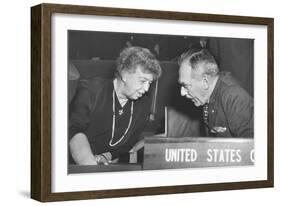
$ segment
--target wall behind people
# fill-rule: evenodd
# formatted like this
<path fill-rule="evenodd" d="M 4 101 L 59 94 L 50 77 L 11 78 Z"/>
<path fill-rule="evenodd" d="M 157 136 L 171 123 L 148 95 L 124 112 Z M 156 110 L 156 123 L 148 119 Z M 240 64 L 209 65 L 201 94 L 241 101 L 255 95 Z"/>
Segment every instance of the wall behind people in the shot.
<path fill-rule="evenodd" d="M 126 47 L 131 46 L 139 46 L 147 48 L 161 61 L 176 61 L 178 56 L 189 48 L 200 45 L 199 42 L 199 37 L 194 37 L 174 35 L 167 35 L 145 34 L 128 33 L 108 32 L 84 31 L 71 30 L 68 34 L 69 51 L 68 55 L 70 60 L 88 60 L 93 59 L 112 60 L 117 58 L 121 50 Z"/>
<path fill-rule="evenodd" d="M 242 87 L 248 91 L 251 96 L 253 96 L 254 86 L 254 61 L 253 57 L 254 53 L 254 40 L 250 39 L 245 39 L 223 38 L 209 38 L 209 48 L 215 57 L 218 62 L 221 71 L 230 71 L 237 80 L 240 81 Z"/>
<path fill-rule="evenodd" d="M 77 31 L 71 30 L 68 34 L 69 49 L 68 53 L 69 59 L 74 60 L 79 60 L 102 59 L 116 59 L 121 51 L 125 46 L 125 41 L 129 38 L 129 34 L 126 34 L 114 32 L 103 32 L 81 31 Z"/>

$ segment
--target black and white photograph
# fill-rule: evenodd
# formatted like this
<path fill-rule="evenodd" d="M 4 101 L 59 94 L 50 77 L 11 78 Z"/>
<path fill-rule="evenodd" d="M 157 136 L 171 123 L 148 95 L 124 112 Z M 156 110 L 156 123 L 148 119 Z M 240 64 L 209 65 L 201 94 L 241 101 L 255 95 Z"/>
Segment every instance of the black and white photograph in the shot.
<path fill-rule="evenodd" d="M 41 201 L 74 200 L 100 198 L 197 192 L 272 187 L 273 181 L 273 19 L 254 17 L 188 13 L 168 11 L 158 11 L 67 5 L 41 4 L 32 8 L 32 66 L 32 116 L 31 179 L 32 197 Z"/>
<path fill-rule="evenodd" d="M 255 165 L 254 140 L 254 55 L 255 40 L 251 38 L 238 38 L 184 35 L 113 32 L 82 30 L 67 30 L 67 37 L 67 105 L 68 151 L 68 174 L 85 173 L 127 171 L 201 168 L 220 167 L 236 167 L 251 166 Z"/>

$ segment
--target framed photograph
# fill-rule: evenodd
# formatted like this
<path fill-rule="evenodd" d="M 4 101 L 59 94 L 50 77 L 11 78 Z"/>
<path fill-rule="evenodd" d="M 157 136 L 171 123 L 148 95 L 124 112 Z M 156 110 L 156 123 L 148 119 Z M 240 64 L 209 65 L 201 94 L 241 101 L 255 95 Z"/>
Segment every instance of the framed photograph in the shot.
<path fill-rule="evenodd" d="M 273 40 L 274 20 L 270 18 L 159 11 L 51 4 L 41 4 L 31 8 L 31 171 L 31 197 L 42 202 L 148 195 L 274 187 L 273 101 Z"/>

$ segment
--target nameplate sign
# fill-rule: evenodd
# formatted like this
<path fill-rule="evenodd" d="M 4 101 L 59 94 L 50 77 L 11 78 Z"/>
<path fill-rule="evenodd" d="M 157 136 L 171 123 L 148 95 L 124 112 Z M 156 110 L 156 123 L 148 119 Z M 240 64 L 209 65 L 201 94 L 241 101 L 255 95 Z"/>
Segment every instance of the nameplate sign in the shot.
<path fill-rule="evenodd" d="M 233 166 L 237 166 L 254 165 L 254 142 L 252 138 L 217 138 L 193 137 L 195 138 L 186 137 L 172 138 L 160 136 L 153 136 L 144 138 L 144 156 L 143 169 L 161 169 L 184 168 L 214 167 Z"/>

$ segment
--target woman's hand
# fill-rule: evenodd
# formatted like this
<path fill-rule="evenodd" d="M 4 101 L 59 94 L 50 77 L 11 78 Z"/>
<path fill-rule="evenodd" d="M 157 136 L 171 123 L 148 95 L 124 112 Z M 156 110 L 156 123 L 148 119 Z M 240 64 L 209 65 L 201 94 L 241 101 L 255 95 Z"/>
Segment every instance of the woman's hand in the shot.
<path fill-rule="evenodd" d="M 100 155 L 95 155 L 96 162 L 100 165 L 109 165 L 107 164 L 111 163 L 112 156 L 110 152 L 105 152 L 107 153 L 98 154 Z"/>

